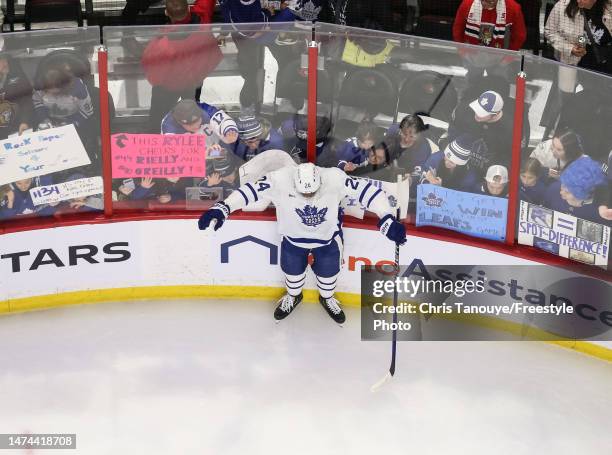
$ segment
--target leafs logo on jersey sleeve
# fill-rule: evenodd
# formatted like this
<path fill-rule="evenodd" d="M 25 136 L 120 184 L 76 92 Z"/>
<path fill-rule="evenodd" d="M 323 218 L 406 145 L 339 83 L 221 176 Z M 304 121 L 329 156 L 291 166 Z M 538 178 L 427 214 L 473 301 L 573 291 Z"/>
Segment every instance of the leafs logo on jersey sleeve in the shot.
<path fill-rule="evenodd" d="M 327 213 L 328 209 L 326 208 L 319 210 L 314 206 L 306 205 L 303 210 L 299 209 L 295 209 L 296 212 L 300 217 L 303 223 L 307 226 L 311 227 L 315 227 L 321 224 L 326 221 L 325 216 Z"/>

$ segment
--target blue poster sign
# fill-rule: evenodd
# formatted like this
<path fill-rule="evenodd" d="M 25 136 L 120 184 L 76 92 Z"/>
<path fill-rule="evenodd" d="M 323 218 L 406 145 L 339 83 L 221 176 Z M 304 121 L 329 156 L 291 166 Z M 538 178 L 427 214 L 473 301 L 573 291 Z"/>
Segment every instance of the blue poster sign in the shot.
<path fill-rule="evenodd" d="M 461 232 L 472 236 L 499 241 L 504 241 L 506 233 L 508 199 L 457 191 L 431 184 L 422 184 L 417 186 L 417 211 L 416 226 L 435 226 Z"/>

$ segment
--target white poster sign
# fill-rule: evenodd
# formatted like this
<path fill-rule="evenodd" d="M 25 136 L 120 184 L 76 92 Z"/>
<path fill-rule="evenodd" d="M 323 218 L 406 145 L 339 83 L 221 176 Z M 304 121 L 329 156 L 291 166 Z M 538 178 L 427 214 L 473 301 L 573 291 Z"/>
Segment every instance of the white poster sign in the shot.
<path fill-rule="evenodd" d="M 611 236 L 611 231 L 609 227 L 536 205 L 521 201 L 518 235 L 518 242 L 525 245 L 534 246 L 555 255 L 592 265 L 607 269 Z"/>
<path fill-rule="evenodd" d="M 86 197 L 103 193 L 103 178 L 98 176 L 97 177 L 85 178 L 80 179 L 57 184 L 42 186 L 30 189 L 30 194 L 34 205 L 51 204 L 67 200 Z"/>
<path fill-rule="evenodd" d="M 0 141 L 0 184 L 5 184 L 29 178 L 35 177 L 90 164 L 90 160 L 73 124 L 32 133 Z"/>

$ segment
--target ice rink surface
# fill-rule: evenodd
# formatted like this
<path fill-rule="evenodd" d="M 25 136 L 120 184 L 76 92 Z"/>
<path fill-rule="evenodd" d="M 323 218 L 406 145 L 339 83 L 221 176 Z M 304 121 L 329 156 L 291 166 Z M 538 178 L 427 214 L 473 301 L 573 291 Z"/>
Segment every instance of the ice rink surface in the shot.
<path fill-rule="evenodd" d="M 302 304 L 289 318 L 277 326 L 272 319 L 272 302 L 178 300 L 87 305 L 0 317 L 0 433 L 77 433 L 77 450 L 51 451 L 55 454 L 281 454 L 285 455 L 364 454 L 513 454 L 605 454 L 612 449 L 612 364 L 550 345 L 524 342 L 400 342 L 396 377 L 375 394 L 369 389 L 388 369 L 390 346 L 388 342 L 360 342 L 359 311 L 347 309 L 348 322 L 342 329 L 333 323 L 318 304 Z M 1 453 L 52 453 L 45 451 L 7 451 Z"/>

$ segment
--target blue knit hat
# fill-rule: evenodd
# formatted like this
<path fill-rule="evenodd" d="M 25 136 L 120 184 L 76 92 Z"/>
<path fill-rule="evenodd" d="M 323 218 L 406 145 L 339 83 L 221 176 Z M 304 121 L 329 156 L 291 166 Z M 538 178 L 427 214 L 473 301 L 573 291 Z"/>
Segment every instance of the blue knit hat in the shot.
<path fill-rule="evenodd" d="M 574 161 L 563 170 L 560 177 L 561 184 L 575 197 L 580 200 L 588 200 L 593 194 L 595 187 L 603 184 L 607 181 L 601 166 L 598 162 L 587 156 L 582 156 Z"/>
<path fill-rule="evenodd" d="M 262 124 L 256 117 L 252 116 L 240 116 L 236 122 L 238 129 L 239 134 L 241 139 L 246 140 L 257 138 L 262 135 L 263 131 Z"/>

